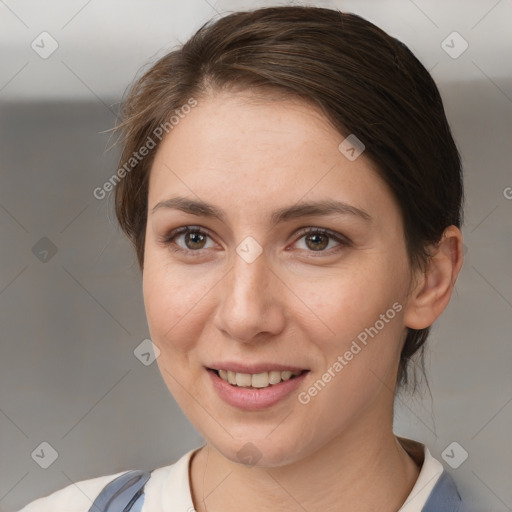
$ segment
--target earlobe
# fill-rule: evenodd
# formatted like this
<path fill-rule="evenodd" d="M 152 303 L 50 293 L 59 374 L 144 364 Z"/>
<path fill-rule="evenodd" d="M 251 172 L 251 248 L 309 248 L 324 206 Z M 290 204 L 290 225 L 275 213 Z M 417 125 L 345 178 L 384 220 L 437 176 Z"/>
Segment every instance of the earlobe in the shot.
<path fill-rule="evenodd" d="M 418 270 L 418 273 L 415 286 L 408 299 L 404 316 L 405 325 L 410 328 L 419 330 L 431 326 L 444 310 L 449 302 L 457 278 L 463 263 L 462 235 L 460 229 L 452 225 L 445 229 L 440 241 L 437 245 L 430 247 L 431 256 L 424 271 Z"/>

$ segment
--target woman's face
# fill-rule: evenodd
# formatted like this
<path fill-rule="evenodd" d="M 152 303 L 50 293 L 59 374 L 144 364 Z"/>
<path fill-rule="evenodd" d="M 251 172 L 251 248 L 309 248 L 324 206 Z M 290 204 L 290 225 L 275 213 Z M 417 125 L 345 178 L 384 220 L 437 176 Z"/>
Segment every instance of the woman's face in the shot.
<path fill-rule="evenodd" d="M 400 351 L 405 336 L 404 315 L 411 278 L 400 211 L 387 186 L 372 168 L 364 153 L 354 159 L 357 151 L 339 151 L 343 138 L 316 109 L 302 102 L 257 100 L 251 92 L 214 95 L 199 102 L 162 141 L 150 174 L 143 288 L 145 305 L 151 338 L 161 352 L 157 361 L 164 380 L 185 414 L 210 444 L 227 458 L 237 462 L 250 458 L 259 465 L 277 466 L 300 460 L 343 439 L 353 440 L 375 433 L 392 418 L 393 395 Z M 241 386 L 227 383 L 211 369 L 231 371 L 227 376 Z M 291 379 L 282 381 L 285 369 L 305 371 Z M 188 226 L 190 233 L 174 232 Z"/>

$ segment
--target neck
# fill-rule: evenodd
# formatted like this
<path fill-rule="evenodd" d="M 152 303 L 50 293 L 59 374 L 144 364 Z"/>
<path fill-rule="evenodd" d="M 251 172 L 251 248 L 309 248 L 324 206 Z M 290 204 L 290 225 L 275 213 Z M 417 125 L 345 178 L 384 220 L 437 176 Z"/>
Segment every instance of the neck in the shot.
<path fill-rule="evenodd" d="M 389 428 L 375 429 L 375 423 L 366 429 L 359 425 L 350 432 L 335 438 L 309 456 L 286 466 L 269 468 L 247 467 L 227 459 L 213 447 L 208 444 L 195 453 L 190 467 L 191 490 L 195 508 L 198 512 L 277 510 L 285 512 L 302 509 L 311 512 L 331 510 L 354 512 L 366 512 L 376 510 L 383 512 L 393 512 L 399 509 L 407 498 L 418 477 L 419 469 L 394 436 L 390 422 Z"/>

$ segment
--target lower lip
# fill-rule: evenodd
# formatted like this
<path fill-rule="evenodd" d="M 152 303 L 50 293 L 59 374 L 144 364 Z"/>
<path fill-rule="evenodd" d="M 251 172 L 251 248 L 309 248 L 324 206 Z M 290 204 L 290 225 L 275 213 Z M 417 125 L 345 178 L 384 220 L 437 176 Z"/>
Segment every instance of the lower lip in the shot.
<path fill-rule="evenodd" d="M 300 386 L 304 379 L 308 371 L 304 371 L 301 375 L 275 385 L 271 385 L 265 388 L 240 387 L 234 386 L 225 381 L 221 378 L 212 370 L 207 370 L 213 384 L 214 388 L 222 399 L 231 406 L 246 410 L 262 410 L 276 404 L 288 396 Z"/>

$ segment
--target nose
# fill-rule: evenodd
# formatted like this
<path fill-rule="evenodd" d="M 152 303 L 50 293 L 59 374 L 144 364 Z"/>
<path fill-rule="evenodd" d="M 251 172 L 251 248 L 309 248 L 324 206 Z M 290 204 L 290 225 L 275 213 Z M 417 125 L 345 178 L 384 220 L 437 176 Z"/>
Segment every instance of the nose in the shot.
<path fill-rule="evenodd" d="M 252 343 L 270 339 L 284 331 L 285 323 L 284 301 L 286 288 L 274 271 L 270 268 L 264 252 L 253 261 L 249 262 L 240 257 L 238 253 L 234 255 L 234 261 L 232 267 L 219 284 L 219 303 L 217 308 L 214 322 L 217 328 L 230 338 L 245 343 Z"/>

